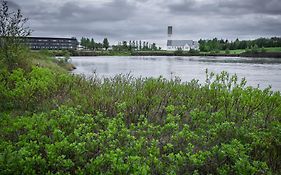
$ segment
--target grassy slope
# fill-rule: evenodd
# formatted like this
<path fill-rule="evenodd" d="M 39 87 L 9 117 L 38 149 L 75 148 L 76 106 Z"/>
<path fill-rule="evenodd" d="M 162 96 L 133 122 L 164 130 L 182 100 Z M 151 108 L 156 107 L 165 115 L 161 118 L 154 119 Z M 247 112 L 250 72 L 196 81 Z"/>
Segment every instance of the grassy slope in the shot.
<path fill-rule="evenodd" d="M 61 56 L 60 60 L 55 58 L 51 56 L 49 52 L 44 51 L 42 52 L 30 52 L 28 56 L 31 61 L 31 63 L 33 66 L 37 66 L 41 67 L 48 68 L 55 71 L 60 72 L 70 71 L 74 69 L 76 67 L 70 63 L 66 61 L 63 60 L 66 58 L 62 57 Z"/>
<path fill-rule="evenodd" d="M 281 52 L 281 47 L 274 47 L 270 48 L 265 48 L 266 51 L 271 52 Z"/>
<path fill-rule="evenodd" d="M 229 50 L 229 54 L 240 54 L 246 51 L 243 49 L 238 49 L 236 50 Z M 223 54 L 227 53 L 225 51 L 220 51 L 219 53 Z"/>
<path fill-rule="evenodd" d="M 281 47 L 272 47 L 270 48 L 264 48 L 266 52 L 281 52 Z M 230 54 L 240 54 L 246 51 L 245 49 L 239 49 L 235 50 L 229 50 Z M 221 51 L 218 53 L 222 54 L 225 54 L 225 51 Z"/>

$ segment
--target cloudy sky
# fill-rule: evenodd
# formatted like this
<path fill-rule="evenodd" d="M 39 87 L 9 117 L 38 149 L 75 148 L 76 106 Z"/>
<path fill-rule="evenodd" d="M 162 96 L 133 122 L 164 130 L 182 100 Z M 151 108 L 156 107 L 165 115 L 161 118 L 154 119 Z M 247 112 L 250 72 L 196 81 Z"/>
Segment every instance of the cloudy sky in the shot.
<path fill-rule="evenodd" d="M 242 39 L 249 39 L 261 37 L 281 36 L 281 0 L 8 0 L 10 7 L 15 8 L 20 8 L 25 16 L 29 18 L 29 25 L 33 31 L 32 36 L 76 37 L 79 38 L 83 36 L 88 37 L 92 37 L 98 41 L 107 36 L 112 44 L 120 40 L 140 40 L 154 41 L 160 45 L 164 45 L 167 38 L 167 26 L 172 25 L 174 29 L 174 38 L 181 39 L 192 39 L 196 40 L 216 37 L 233 40 L 238 37 Z"/>

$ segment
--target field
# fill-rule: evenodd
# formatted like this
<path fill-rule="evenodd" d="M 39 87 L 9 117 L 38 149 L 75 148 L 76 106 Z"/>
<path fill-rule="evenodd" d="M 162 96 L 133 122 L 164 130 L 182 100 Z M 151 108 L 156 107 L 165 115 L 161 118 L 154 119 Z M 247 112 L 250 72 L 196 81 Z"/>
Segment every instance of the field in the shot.
<path fill-rule="evenodd" d="M 274 47 L 270 48 L 265 48 L 266 51 L 271 52 L 281 52 L 281 47 Z"/>
<path fill-rule="evenodd" d="M 113 78 L 103 80 L 94 76 L 90 80 L 84 77 L 72 75 L 63 70 L 58 62 L 46 56 L 33 54 L 33 66 L 25 68 L 15 68 L 12 72 L 1 68 L 0 75 L 0 165 L 1 174 L 276 174 L 280 174 L 281 160 L 280 152 L 281 136 L 281 97 L 280 92 L 273 92 L 269 89 L 263 90 L 246 86 L 246 80 L 237 81 L 238 77 L 224 72 L 217 75 L 206 72 L 206 84 L 200 84 L 195 80 L 188 83 L 183 83 L 177 79 L 172 80 L 147 78 L 139 79 L 130 76 L 120 75 Z"/>
<path fill-rule="evenodd" d="M 244 50 L 246 49 L 238 49 L 236 50 L 229 50 L 229 54 L 240 54 L 246 51 Z M 226 51 L 221 51 L 218 53 L 222 54 L 226 54 Z"/>
<path fill-rule="evenodd" d="M 264 48 L 264 51 L 267 52 L 281 52 L 281 47 L 273 47 L 269 48 Z M 229 50 L 229 54 L 240 54 L 244 52 L 246 52 L 246 50 L 244 49 L 239 49 L 235 50 Z M 223 54 L 227 53 L 225 52 L 227 51 L 221 51 L 218 53 Z"/>

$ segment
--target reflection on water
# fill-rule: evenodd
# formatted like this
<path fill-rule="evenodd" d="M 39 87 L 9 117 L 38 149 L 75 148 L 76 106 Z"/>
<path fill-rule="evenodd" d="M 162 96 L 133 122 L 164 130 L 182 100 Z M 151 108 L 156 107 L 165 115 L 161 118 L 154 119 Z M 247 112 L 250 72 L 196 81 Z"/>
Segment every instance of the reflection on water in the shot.
<path fill-rule="evenodd" d="M 271 85 L 273 90 L 281 90 L 281 59 L 263 58 L 259 58 L 215 57 L 162 57 L 148 56 L 146 57 L 138 56 L 132 57 L 72 57 L 72 62 L 76 65 L 77 69 L 73 72 L 79 74 L 85 74 L 86 76 L 90 76 L 94 73 L 102 77 L 112 77 L 118 74 L 130 74 L 136 77 L 157 77 L 162 76 L 169 79 L 174 77 L 178 77 L 183 81 L 189 81 L 193 79 L 197 79 L 201 82 L 205 82 L 205 70 L 207 69 L 216 73 L 220 73 L 222 71 L 226 71 L 232 74 L 236 74 L 241 78 L 246 77 L 248 84 L 255 87 L 259 84 L 261 88 L 265 88 Z"/>

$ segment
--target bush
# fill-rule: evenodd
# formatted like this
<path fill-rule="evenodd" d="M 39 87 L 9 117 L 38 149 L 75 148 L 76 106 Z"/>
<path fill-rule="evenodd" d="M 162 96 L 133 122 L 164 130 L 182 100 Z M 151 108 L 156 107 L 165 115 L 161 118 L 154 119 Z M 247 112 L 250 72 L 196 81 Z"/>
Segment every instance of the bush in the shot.
<path fill-rule="evenodd" d="M 194 49 L 190 49 L 188 53 L 193 54 L 199 54 L 200 52 L 199 51 Z"/>
<path fill-rule="evenodd" d="M 263 53 L 267 52 L 266 51 L 266 50 L 263 46 L 261 49 L 262 54 Z"/>
<path fill-rule="evenodd" d="M 179 48 L 173 53 L 177 56 L 179 56 L 183 55 L 183 50 L 180 48 Z"/>
<path fill-rule="evenodd" d="M 251 52 L 254 53 L 258 53 L 259 51 L 259 49 L 257 45 L 255 45 L 251 48 Z"/>
<path fill-rule="evenodd" d="M 230 50 L 228 48 L 225 50 L 225 54 L 230 54 Z"/>
<path fill-rule="evenodd" d="M 4 174 L 168 174 L 280 174 L 280 139 L 281 97 L 280 92 L 272 92 L 269 88 L 264 90 L 245 86 L 246 80 L 239 81 L 236 75 L 231 76 L 226 72 L 216 75 L 212 73 L 206 75 L 206 83 L 201 85 L 195 80 L 188 83 L 181 83 L 179 79 L 172 80 L 147 78 L 143 79 L 137 79 L 130 76 L 119 76 L 102 80 L 94 76 L 89 80 L 82 77 L 65 74 L 58 74 L 48 69 L 35 67 L 29 73 L 20 69 L 15 70 L 11 73 L 7 71 L 1 71 L 0 78 L 1 115 L 0 122 L 0 170 Z"/>
<path fill-rule="evenodd" d="M 24 18 L 20 10 L 14 11 L 10 10 L 8 6 L 8 2 L 4 0 L 0 0 L 0 19 L 1 17 L 0 26 L 0 64 L 4 67 L 11 71 L 16 68 L 20 67 L 23 68 L 29 67 L 29 63 L 26 59 L 25 49 L 22 43 L 25 37 L 30 35 L 31 31 L 28 27 L 25 26 L 26 22 L 27 22 L 27 18 Z"/>

